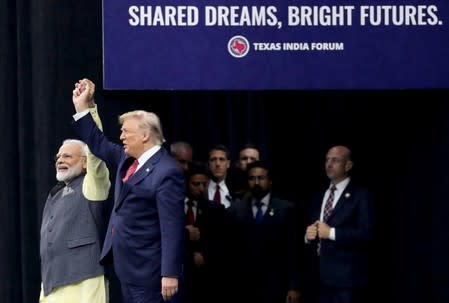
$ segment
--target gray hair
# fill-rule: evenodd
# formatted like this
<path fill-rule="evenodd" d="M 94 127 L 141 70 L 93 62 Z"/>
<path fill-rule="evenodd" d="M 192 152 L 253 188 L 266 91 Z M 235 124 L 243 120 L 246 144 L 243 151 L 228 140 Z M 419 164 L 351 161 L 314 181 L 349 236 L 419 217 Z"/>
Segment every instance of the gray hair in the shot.
<path fill-rule="evenodd" d="M 119 116 L 119 125 L 123 125 L 124 121 L 131 118 L 137 120 L 139 129 L 144 130 L 148 130 L 152 134 L 153 134 L 155 139 L 155 143 L 161 145 L 165 140 L 163 134 L 162 128 L 159 117 L 156 114 L 142 110 L 134 110 L 136 111 L 131 111 L 123 114 Z"/>
<path fill-rule="evenodd" d="M 193 152 L 193 147 L 188 142 L 182 141 L 175 141 L 177 142 L 173 142 L 170 146 L 170 152 L 172 156 L 174 156 L 178 155 L 181 151 L 186 150 Z"/>
<path fill-rule="evenodd" d="M 69 144 L 75 144 L 80 146 L 80 155 L 83 157 L 87 157 L 85 148 L 87 147 L 86 143 L 80 140 L 76 139 L 65 139 L 62 143 L 62 145 Z"/>

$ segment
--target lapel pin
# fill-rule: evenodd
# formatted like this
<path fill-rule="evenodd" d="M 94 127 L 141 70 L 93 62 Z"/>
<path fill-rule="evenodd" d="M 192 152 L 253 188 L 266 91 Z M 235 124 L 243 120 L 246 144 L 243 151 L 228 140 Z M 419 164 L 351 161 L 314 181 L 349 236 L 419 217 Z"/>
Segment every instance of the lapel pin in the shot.
<path fill-rule="evenodd" d="M 63 189 L 62 196 L 63 197 L 67 195 L 72 194 L 74 191 L 71 187 L 67 186 Z"/>
<path fill-rule="evenodd" d="M 274 210 L 272 209 L 270 209 L 269 214 L 271 216 L 275 215 L 274 214 Z"/>
<path fill-rule="evenodd" d="M 146 172 L 148 173 L 149 172 L 149 168 L 146 168 Z"/>
<path fill-rule="evenodd" d="M 348 198 L 352 195 L 351 194 L 347 192 L 348 193 L 345 193 L 344 197 L 347 198 Z"/>

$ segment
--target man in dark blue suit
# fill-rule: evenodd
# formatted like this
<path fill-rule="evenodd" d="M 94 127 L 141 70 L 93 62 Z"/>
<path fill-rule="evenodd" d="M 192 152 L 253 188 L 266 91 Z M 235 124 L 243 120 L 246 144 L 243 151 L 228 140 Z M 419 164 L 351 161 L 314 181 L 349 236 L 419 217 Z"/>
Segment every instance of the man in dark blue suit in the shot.
<path fill-rule="evenodd" d="M 327 176 L 330 180 L 330 186 L 326 191 L 317 195 L 312 202 L 310 210 L 309 224 L 306 230 L 305 240 L 308 247 L 308 256 L 312 258 L 307 264 L 315 264 L 315 274 L 310 275 L 307 280 L 316 280 L 318 285 L 316 296 L 312 301 L 322 303 L 351 303 L 366 302 L 366 290 L 368 283 L 368 259 L 369 245 L 373 237 L 373 200 L 367 189 L 355 185 L 349 176 L 353 163 L 351 159 L 351 152 L 346 146 L 333 146 L 326 155 L 325 167 Z"/>
<path fill-rule="evenodd" d="M 114 204 L 102 253 L 101 261 L 104 262 L 112 256 L 115 270 L 120 281 L 125 303 L 158 303 L 168 300 L 172 302 L 182 302 L 182 298 L 178 290 L 182 276 L 182 267 L 184 255 L 184 203 L 185 190 L 183 173 L 169 154 L 161 145 L 164 141 L 161 124 L 158 117 L 153 113 L 139 110 L 126 113 L 119 117 L 119 121 L 122 126 L 120 138 L 124 146 L 110 142 L 96 126 L 88 110 L 88 104 L 93 104 L 94 84 L 87 78 L 76 83 L 72 98 L 77 113 L 74 116 L 74 128 L 96 156 L 105 161 L 109 168 L 117 168 L 115 187 Z"/>

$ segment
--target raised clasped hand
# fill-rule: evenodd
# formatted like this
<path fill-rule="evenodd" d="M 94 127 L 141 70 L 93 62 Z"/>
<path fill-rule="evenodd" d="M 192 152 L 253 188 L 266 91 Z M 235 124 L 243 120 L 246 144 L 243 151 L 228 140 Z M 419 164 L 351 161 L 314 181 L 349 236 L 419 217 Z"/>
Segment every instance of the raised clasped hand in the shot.
<path fill-rule="evenodd" d="M 94 107 L 94 98 L 93 100 L 95 89 L 95 84 L 87 78 L 79 80 L 76 84 L 75 82 L 75 87 L 72 93 L 72 100 L 75 107 L 77 113 L 84 111 L 90 107 Z"/>

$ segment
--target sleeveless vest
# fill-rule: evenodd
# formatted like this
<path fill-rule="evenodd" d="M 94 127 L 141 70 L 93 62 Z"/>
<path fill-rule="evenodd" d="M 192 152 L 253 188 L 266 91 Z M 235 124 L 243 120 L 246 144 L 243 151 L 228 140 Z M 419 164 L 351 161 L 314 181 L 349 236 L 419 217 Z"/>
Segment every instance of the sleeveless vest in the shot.
<path fill-rule="evenodd" d="M 82 280 L 104 274 L 104 269 L 99 263 L 104 232 L 106 222 L 103 213 L 104 201 L 91 202 L 82 195 L 82 188 L 84 177 L 83 173 L 67 185 L 59 188 L 56 193 L 51 192 L 47 198 L 42 217 L 40 250 L 41 266 L 41 272 L 44 294 L 48 295 L 54 288 L 78 282 Z"/>

